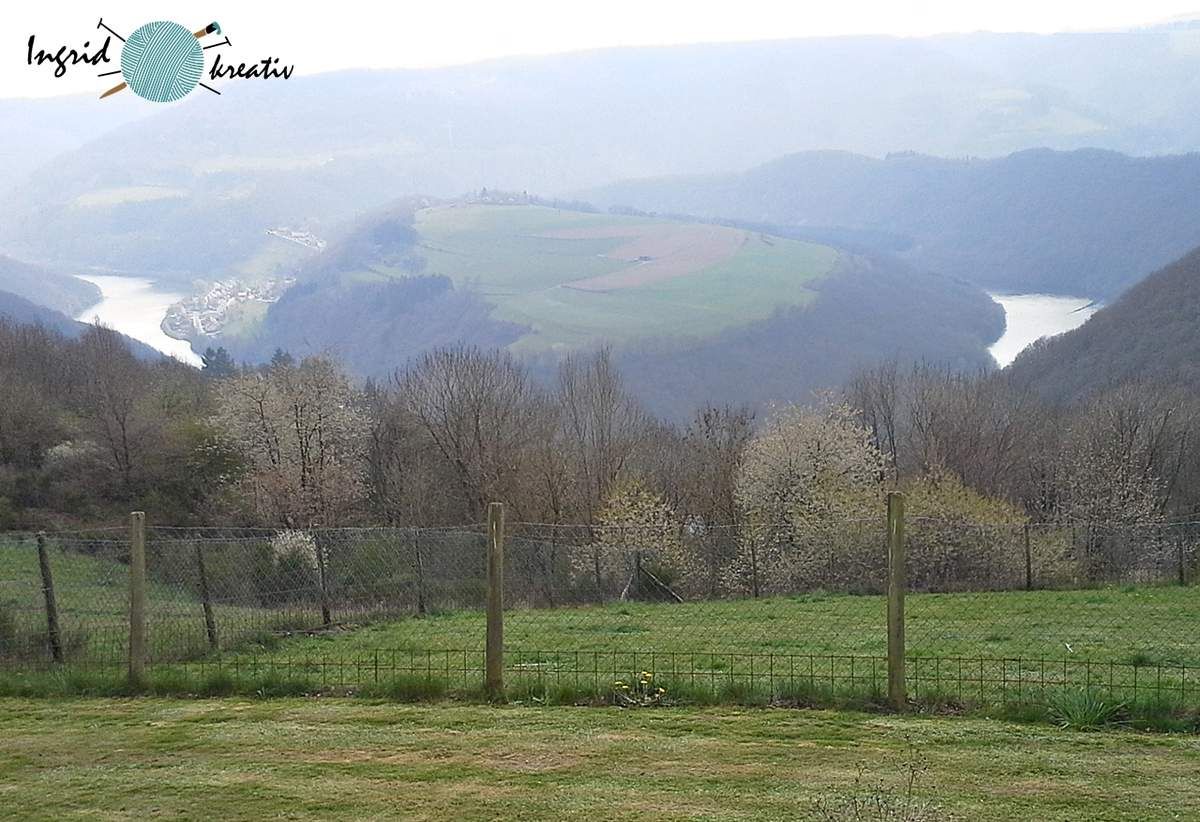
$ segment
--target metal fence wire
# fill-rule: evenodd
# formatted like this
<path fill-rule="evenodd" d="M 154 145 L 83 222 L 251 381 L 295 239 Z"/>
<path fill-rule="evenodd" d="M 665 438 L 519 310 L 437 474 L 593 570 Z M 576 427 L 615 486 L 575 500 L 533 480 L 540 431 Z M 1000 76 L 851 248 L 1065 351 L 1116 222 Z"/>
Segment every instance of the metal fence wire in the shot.
<path fill-rule="evenodd" d="M 680 687 L 764 688 L 776 694 L 816 691 L 877 694 L 886 688 L 888 550 L 883 518 L 819 523 L 715 524 L 694 520 L 668 524 L 615 526 L 515 522 L 505 526 L 503 574 L 503 661 L 507 682 L 611 688 L 644 671 Z M 320 529 L 308 530 L 148 527 L 145 532 L 145 657 L 150 670 L 274 672 L 330 688 L 412 676 L 470 685 L 482 680 L 487 639 L 488 531 L 485 523 L 459 526 Z M 1200 703 L 1200 592 L 1192 585 L 1200 571 L 1200 524 L 1020 524 L 948 522 L 917 517 L 906 521 L 905 655 L 910 696 L 985 700 L 1038 699 L 1054 688 L 1079 687 L 1135 695 L 1147 692 Z M 0 666 L 10 674 L 62 666 L 118 670 L 129 661 L 131 532 L 126 527 L 83 531 L 0 534 Z"/>

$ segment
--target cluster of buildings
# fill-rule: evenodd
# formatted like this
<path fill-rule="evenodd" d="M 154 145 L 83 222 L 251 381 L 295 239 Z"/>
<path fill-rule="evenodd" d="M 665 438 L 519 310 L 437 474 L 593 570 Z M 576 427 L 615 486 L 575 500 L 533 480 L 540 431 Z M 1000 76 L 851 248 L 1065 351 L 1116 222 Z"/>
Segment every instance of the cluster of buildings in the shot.
<path fill-rule="evenodd" d="M 266 280 L 253 286 L 234 279 L 229 279 L 213 283 L 203 292 L 180 301 L 169 308 L 163 322 L 163 329 L 168 335 L 180 339 L 193 339 L 199 335 L 210 336 L 219 333 L 225 326 L 233 309 L 251 302 L 271 303 L 279 299 L 283 292 L 296 281 L 293 277 Z"/>

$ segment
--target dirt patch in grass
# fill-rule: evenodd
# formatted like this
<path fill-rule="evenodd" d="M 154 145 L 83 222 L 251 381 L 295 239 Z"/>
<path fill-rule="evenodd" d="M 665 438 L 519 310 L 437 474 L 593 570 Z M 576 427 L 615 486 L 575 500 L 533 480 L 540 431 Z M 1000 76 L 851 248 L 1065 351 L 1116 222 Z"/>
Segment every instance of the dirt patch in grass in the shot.
<path fill-rule="evenodd" d="M 662 282 L 703 270 L 731 258 L 746 243 L 747 235 L 744 231 L 719 226 L 662 224 L 658 225 L 564 229 L 543 234 L 538 236 L 559 239 L 585 239 L 632 238 L 605 254 L 607 258 L 628 262 L 630 266 L 611 273 L 565 283 L 564 287 L 582 291 L 607 292 Z"/>
<path fill-rule="evenodd" d="M 583 757 L 560 751 L 513 751 L 495 755 L 484 760 L 484 764 L 497 769 L 522 773 L 540 773 L 567 770 L 580 765 L 584 761 Z"/>

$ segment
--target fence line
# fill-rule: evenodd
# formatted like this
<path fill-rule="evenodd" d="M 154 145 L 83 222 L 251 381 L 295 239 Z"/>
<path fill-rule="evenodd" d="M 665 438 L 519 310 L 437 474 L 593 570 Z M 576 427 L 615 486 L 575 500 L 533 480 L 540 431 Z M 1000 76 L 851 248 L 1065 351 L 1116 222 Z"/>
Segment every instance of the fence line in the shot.
<path fill-rule="evenodd" d="M 724 687 L 862 689 L 900 705 L 912 697 L 1027 699 L 1064 686 L 1195 700 L 1200 654 L 1200 594 L 1192 589 L 1200 556 L 1200 523 L 953 523 L 928 517 L 904 517 L 899 494 L 879 517 L 825 522 L 713 524 L 696 519 L 616 525 L 504 522 L 502 506 L 489 507 L 489 521 L 458 526 L 313 529 L 142 527 L 136 514 L 127 528 L 0 534 L 0 666 L 11 672 L 62 666 L 125 668 L 136 682 L 152 670 L 264 670 L 354 683 L 380 676 L 417 675 L 425 653 L 425 675 L 482 681 L 493 694 L 522 683 L 611 685 L 651 668 L 678 682 Z"/>

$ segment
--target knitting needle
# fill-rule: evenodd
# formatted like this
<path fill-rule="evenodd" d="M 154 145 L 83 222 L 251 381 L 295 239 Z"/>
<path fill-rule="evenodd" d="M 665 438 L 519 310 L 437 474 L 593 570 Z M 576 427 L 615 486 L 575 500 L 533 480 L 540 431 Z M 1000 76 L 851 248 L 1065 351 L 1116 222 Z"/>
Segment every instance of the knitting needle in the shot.
<path fill-rule="evenodd" d="M 206 35 L 215 32 L 220 32 L 220 27 L 215 21 L 204 28 L 195 32 L 194 35 L 198 40 Z M 110 89 L 100 96 L 100 100 L 109 96 L 117 93 L 123 90 L 127 87 L 127 83 L 123 82 L 118 85 Z"/>

